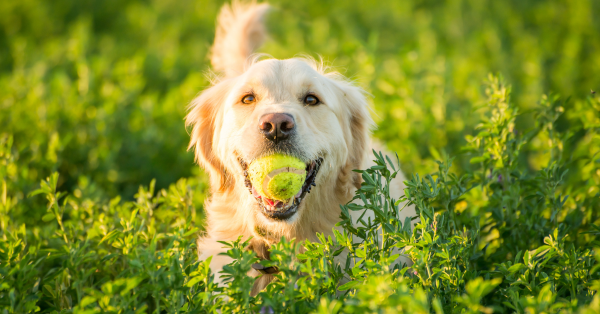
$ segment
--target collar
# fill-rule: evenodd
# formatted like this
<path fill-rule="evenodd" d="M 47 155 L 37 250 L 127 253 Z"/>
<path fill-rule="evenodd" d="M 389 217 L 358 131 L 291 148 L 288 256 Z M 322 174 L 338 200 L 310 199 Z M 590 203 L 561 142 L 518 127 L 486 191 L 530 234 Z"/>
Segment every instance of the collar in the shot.
<path fill-rule="evenodd" d="M 266 267 L 259 263 L 254 263 L 253 265 L 252 263 L 252 268 L 258 271 L 263 274 L 275 274 L 279 272 L 279 270 L 277 266 Z"/>
<path fill-rule="evenodd" d="M 259 259 L 262 261 L 266 260 L 270 260 L 270 254 L 268 250 L 268 245 L 264 242 L 261 241 L 253 245 L 249 248 L 254 251 Z M 252 268 L 259 272 L 263 274 L 275 274 L 279 272 L 278 267 L 274 266 L 266 267 L 259 263 L 252 264 Z M 269 242 L 269 236 L 270 236 L 269 232 L 257 226 L 255 228 L 255 233 L 264 241 Z"/>

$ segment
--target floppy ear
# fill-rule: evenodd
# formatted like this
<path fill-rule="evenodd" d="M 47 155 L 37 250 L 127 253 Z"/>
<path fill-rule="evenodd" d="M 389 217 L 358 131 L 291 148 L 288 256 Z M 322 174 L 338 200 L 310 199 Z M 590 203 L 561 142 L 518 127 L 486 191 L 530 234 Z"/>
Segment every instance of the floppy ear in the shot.
<path fill-rule="evenodd" d="M 346 168 L 349 172 L 355 169 L 361 169 L 364 159 L 368 155 L 370 131 L 374 123 L 369 112 L 369 105 L 363 90 L 346 82 L 340 84 L 342 94 L 341 96 L 344 106 L 348 112 L 350 124 L 349 125 L 350 137 L 346 140 L 348 144 L 348 151 L 349 155 Z M 355 187 L 359 189 L 362 179 L 359 173 L 352 172 L 352 182 Z"/>
<path fill-rule="evenodd" d="M 191 102 L 188 108 L 189 111 L 186 117 L 186 126 L 192 126 L 191 137 L 190 143 L 188 149 L 194 148 L 196 161 L 209 173 L 212 192 L 223 192 L 232 188 L 234 184 L 232 175 L 228 174 L 221 160 L 214 154 L 213 143 L 216 139 L 215 134 L 215 129 L 220 127 L 221 107 L 227 96 L 231 84 L 231 80 L 226 80 L 215 85 L 206 90 Z"/>

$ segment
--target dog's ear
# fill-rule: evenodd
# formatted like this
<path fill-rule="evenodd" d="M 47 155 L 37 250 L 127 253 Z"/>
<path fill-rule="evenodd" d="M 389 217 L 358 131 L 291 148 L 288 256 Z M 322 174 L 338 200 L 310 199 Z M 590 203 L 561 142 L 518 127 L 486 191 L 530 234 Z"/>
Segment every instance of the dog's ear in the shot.
<path fill-rule="evenodd" d="M 215 131 L 221 124 L 220 119 L 222 112 L 221 108 L 228 94 L 229 89 L 232 84 L 231 80 L 226 80 L 216 84 L 203 92 L 191 102 L 188 108 L 189 111 L 186 117 L 186 126 L 192 126 L 190 143 L 188 149 L 195 149 L 195 160 L 209 173 L 212 192 L 223 192 L 232 188 L 234 184 L 233 178 L 226 170 L 222 162 L 214 152 L 213 145 L 216 140 Z"/>
<path fill-rule="evenodd" d="M 350 171 L 356 169 L 360 169 L 363 165 L 363 161 L 369 153 L 369 148 L 370 134 L 374 123 L 370 115 L 368 102 L 364 91 L 358 87 L 354 86 L 347 82 L 340 82 L 338 85 L 341 91 L 341 97 L 343 105 L 346 109 L 349 117 L 349 132 L 350 136 L 346 139 L 349 154 L 346 168 Z M 360 174 L 352 172 L 352 181 L 355 187 L 359 188 L 362 181 Z"/>

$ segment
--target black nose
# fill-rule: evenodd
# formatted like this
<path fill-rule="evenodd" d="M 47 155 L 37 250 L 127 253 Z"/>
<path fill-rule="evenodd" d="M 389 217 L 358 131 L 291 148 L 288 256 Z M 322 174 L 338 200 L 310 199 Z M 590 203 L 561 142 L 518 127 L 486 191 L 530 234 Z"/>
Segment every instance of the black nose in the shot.
<path fill-rule="evenodd" d="M 268 139 L 275 142 L 276 144 L 289 138 L 295 127 L 294 120 L 292 116 L 288 114 L 278 113 L 264 114 L 259 120 L 259 129 L 262 134 Z"/>

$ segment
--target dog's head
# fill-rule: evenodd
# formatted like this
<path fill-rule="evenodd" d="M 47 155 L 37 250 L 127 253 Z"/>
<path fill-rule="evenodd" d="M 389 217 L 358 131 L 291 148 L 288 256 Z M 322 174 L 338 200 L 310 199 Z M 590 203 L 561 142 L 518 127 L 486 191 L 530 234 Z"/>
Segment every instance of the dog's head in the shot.
<path fill-rule="evenodd" d="M 212 193 L 230 193 L 237 189 L 246 190 L 244 194 L 249 200 L 239 204 L 252 204 L 235 210 L 242 211 L 252 211 L 244 217 L 256 217 L 258 224 L 291 224 L 308 211 L 319 210 L 319 197 L 335 197 L 327 193 L 340 193 L 360 184 L 360 176 L 350 170 L 359 168 L 366 150 L 371 121 L 365 96 L 361 89 L 354 86 L 334 72 L 326 73 L 320 64 L 310 59 L 296 58 L 284 60 L 270 59 L 252 62 L 241 75 L 227 78 L 215 83 L 192 102 L 186 121 L 192 128 L 190 147 L 195 148 L 197 161 L 209 172 Z M 287 202 L 275 202 L 259 197 L 246 179 L 245 167 L 253 160 L 274 153 L 280 153 L 297 157 L 306 163 L 307 177 L 301 192 Z M 312 188 L 322 192 L 308 194 Z"/>

